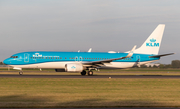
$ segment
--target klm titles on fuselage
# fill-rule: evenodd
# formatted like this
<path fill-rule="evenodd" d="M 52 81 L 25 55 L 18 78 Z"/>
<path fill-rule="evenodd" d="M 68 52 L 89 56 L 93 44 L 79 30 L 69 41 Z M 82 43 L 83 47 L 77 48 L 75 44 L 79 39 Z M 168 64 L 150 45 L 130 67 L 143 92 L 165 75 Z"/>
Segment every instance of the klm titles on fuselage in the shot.
<path fill-rule="evenodd" d="M 43 56 L 38 53 L 36 53 L 32 56 L 35 57 L 60 57 L 58 56 Z"/>
<path fill-rule="evenodd" d="M 150 39 L 150 43 L 146 43 L 146 46 L 151 47 L 159 47 L 159 43 L 155 43 L 156 41 L 156 39 L 152 39 L 154 38 Z"/>

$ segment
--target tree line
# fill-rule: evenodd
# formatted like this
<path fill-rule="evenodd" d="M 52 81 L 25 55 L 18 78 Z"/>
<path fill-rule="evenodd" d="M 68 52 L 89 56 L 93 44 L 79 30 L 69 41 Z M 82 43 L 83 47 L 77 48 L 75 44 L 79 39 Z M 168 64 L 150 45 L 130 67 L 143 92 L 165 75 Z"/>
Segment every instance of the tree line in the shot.
<path fill-rule="evenodd" d="M 170 64 L 161 64 L 158 66 L 153 66 L 153 68 L 180 68 L 180 60 L 174 60 L 170 62 L 172 63 Z M 142 64 L 141 68 L 147 68 L 147 66 L 143 65 Z M 151 67 L 150 66 L 150 68 L 151 68 Z"/>
<path fill-rule="evenodd" d="M 2 62 L 0 62 L 0 65 L 6 65 Z"/>

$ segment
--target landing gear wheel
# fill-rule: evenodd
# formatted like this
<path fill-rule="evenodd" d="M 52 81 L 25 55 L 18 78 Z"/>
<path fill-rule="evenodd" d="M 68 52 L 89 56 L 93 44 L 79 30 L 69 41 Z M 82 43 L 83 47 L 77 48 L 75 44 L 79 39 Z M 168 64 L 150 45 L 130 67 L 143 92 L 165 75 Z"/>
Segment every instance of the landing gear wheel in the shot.
<path fill-rule="evenodd" d="M 86 75 L 86 71 L 84 69 L 81 73 L 81 75 Z"/>
<path fill-rule="evenodd" d="M 93 75 L 93 71 L 88 71 L 88 75 L 91 76 Z"/>
<path fill-rule="evenodd" d="M 23 71 L 21 71 L 20 70 L 19 75 L 23 75 Z"/>

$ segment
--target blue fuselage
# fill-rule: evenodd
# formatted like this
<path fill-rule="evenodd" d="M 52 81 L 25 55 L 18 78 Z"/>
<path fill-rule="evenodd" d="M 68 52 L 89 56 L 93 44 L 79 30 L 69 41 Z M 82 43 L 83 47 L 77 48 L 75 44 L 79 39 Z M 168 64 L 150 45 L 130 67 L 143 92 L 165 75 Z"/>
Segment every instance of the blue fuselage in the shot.
<path fill-rule="evenodd" d="M 110 59 L 123 57 L 127 55 L 129 53 L 114 53 L 96 52 L 49 52 L 37 51 L 35 52 L 24 52 L 15 54 L 3 61 L 3 63 L 7 64 L 8 65 L 20 65 L 37 64 L 51 62 L 83 62 L 97 61 Z M 129 58 L 118 60 L 112 61 L 115 62 L 143 62 L 148 61 L 159 60 L 159 57 L 154 58 L 150 58 L 148 57 L 153 55 L 143 54 L 133 54 L 133 56 Z"/>

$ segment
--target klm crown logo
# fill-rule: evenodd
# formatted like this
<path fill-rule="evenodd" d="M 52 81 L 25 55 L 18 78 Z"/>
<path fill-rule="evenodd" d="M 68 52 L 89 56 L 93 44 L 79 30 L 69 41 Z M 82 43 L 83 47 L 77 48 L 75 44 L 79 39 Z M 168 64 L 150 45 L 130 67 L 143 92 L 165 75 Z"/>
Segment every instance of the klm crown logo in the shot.
<path fill-rule="evenodd" d="M 152 42 L 156 42 L 156 39 L 153 38 L 149 40 Z"/>
<path fill-rule="evenodd" d="M 155 43 L 156 41 L 156 39 L 152 38 L 151 40 L 150 38 L 150 43 L 146 43 L 146 46 L 149 47 L 159 47 L 159 43 Z"/>
<path fill-rule="evenodd" d="M 70 68 L 74 69 L 77 67 L 73 66 Z"/>

